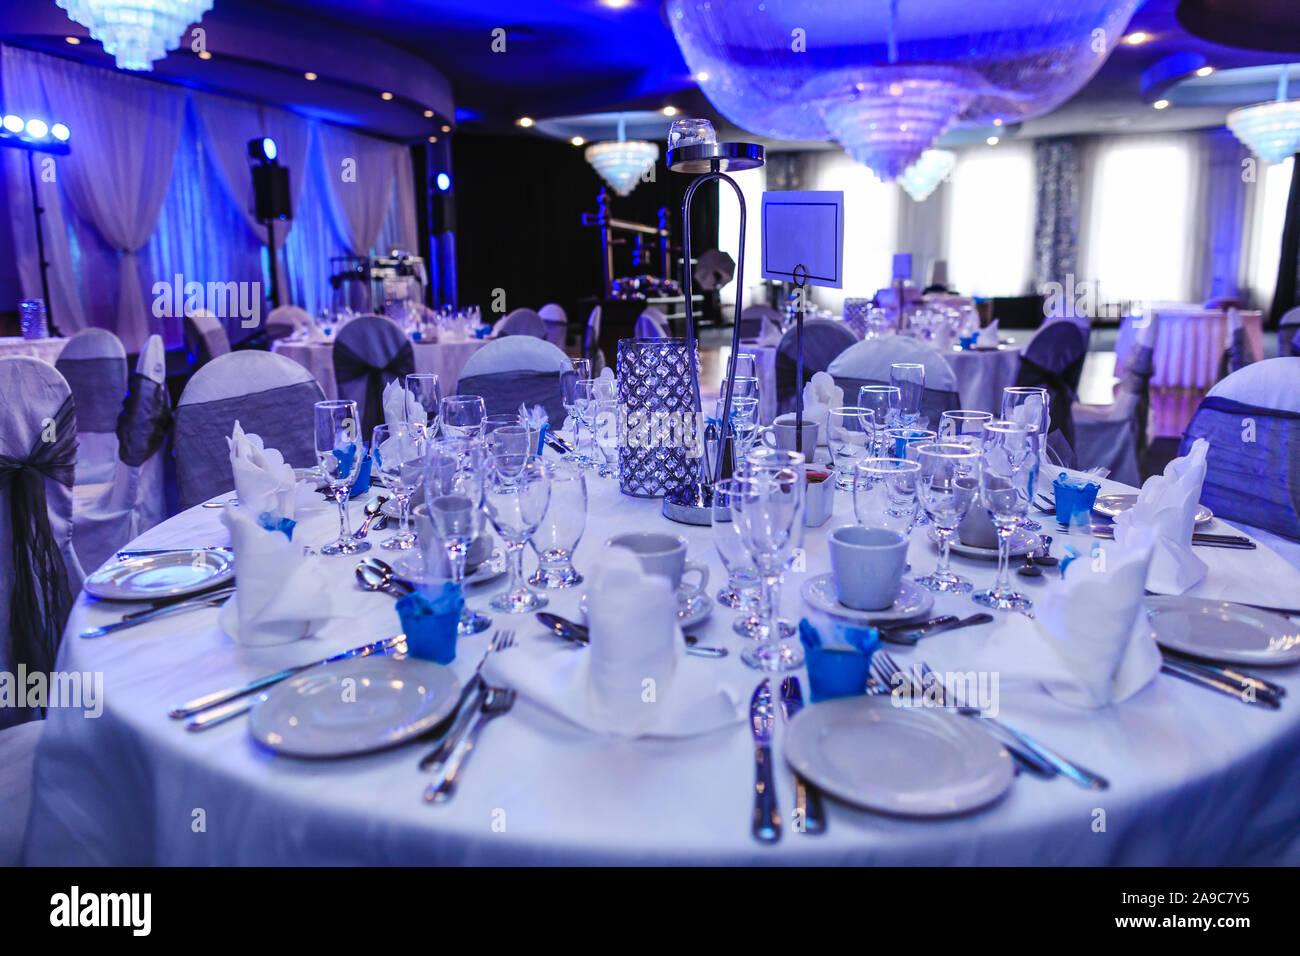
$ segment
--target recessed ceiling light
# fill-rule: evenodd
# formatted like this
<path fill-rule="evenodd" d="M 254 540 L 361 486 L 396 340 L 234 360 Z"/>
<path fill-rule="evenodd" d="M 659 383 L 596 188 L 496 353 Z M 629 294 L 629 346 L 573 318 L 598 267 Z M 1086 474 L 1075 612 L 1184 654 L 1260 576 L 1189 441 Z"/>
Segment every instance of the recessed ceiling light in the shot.
<path fill-rule="evenodd" d="M 318 75 L 314 72 L 308 71 L 304 73 L 304 78 L 309 81 L 314 81 L 318 79 Z"/>
<path fill-rule="evenodd" d="M 440 130 L 444 133 L 448 133 L 451 131 L 451 127 L 448 125 L 442 125 Z"/>
<path fill-rule="evenodd" d="M 64 38 L 66 42 L 71 45 L 79 45 L 81 42 L 81 38 L 74 36 L 68 36 Z"/>
<path fill-rule="evenodd" d="M 391 101 L 393 98 L 393 93 L 386 91 L 380 93 L 382 99 L 385 101 Z"/>
<path fill-rule="evenodd" d="M 1159 99 L 1152 104 L 1155 109 L 1162 110 L 1166 108 L 1170 105 L 1170 101 L 1166 99 Z"/>
<path fill-rule="evenodd" d="M 602 5 L 612 9 L 620 9 L 630 5 L 630 0 L 601 0 Z"/>
<path fill-rule="evenodd" d="M 987 145 L 991 146 L 995 146 L 1000 142 L 999 137 L 995 136 L 991 136 L 986 139 Z"/>
<path fill-rule="evenodd" d="M 1197 77 L 1205 77 L 1215 73 L 1215 67 L 1206 65 L 1195 71 Z"/>
<path fill-rule="evenodd" d="M 424 118 L 433 118 L 435 114 L 433 110 L 427 109 L 423 111 Z"/>
<path fill-rule="evenodd" d="M 663 115 L 670 117 L 675 116 L 678 112 L 676 108 L 670 105 L 663 108 L 662 111 Z"/>
<path fill-rule="evenodd" d="M 517 125 L 523 128 L 528 128 L 534 126 L 534 120 L 530 117 L 524 116 L 517 119 Z"/>
<path fill-rule="evenodd" d="M 573 136 L 570 141 L 572 145 L 576 147 L 584 145 L 585 141 L 584 137 L 578 136 Z"/>
<path fill-rule="evenodd" d="M 1123 42 L 1129 45 L 1137 46 L 1144 43 L 1151 39 L 1150 35 L 1141 31 L 1137 31 L 1123 37 Z"/>
<path fill-rule="evenodd" d="M 429 136 L 428 138 L 428 142 L 431 143 L 436 143 L 437 141 L 437 136 Z"/>
<path fill-rule="evenodd" d="M 999 127 L 1003 126 L 1003 121 L 1000 117 L 993 120 L 993 125 Z"/>
<path fill-rule="evenodd" d="M 700 71 L 693 77 L 696 81 L 701 83 L 709 81 L 710 74 L 706 71 Z"/>
<path fill-rule="evenodd" d="M 199 58 L 203 60 L 208 60 L 212 58 L 213 54 L 207 50 L 203 50 L 198 53 Z"/>

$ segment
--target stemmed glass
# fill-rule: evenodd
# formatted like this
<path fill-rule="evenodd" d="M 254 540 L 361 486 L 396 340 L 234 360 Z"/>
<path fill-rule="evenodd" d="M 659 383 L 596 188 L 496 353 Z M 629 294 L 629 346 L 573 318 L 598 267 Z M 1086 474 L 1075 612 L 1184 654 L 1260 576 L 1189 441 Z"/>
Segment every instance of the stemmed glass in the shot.
<path fill-rule="evenodd" d="M 427 438 L 424 424 L 409 422 L 378 425 L 373 432 L 371 447 L 372 466 L 381 476 L 400 504 L 399 532 L 379 546 L 386 550 L 408 550 L 415 546 L 416 538 L 409 528 L 409 509 L 411 497 L 423 479 Z"/>
<path fill-rule="evenodd" d="M 876 439 L 875 454 L 879 456 L 883 455 L 884 429 L 895 426 L 898 422 L 899 411 L 902 401 L 901 391 L 897 386 L 874 385 L 864 385 L 859 388 L 858 405 L 861 409 L 871 412 Z"/>
<path fill-rule="evenodd" d="M 729 424 L 729 433 L 734 435 L 733 454 L 733 471 L 739 467 L 752 447 L 758 435 L 758 398 L 750 396 L 733 396 Z M 716 414 L 719 420 L 723 413 L 723 401 L 719 399 Z"/>
<path fill-rule="evenodd" d="M 468 551 L 482 532 L 484 517 L 482 509 L 484 464 L 481 450 L 473 440 L 464 438 L 444 438 L 429 442 L 424 481 L 426 508 L 433 529 L 447 553 L 452 582 L 463 587 Z M 465 605 L 457 627 L 460 634 L 471 634 L 484 631 L 492 620 L 486 615 L 472 611 Z M 432 570 L 427 568 L 423 576 L 428 577 Z"/>
<path fill-rule="evenodd" d="M 532 434 L 527 426 L 520 422 L 517 415 L 490 415 L 483 420 L 482 433 L 484 449 L 488 455 L 510 455 L 526 457 L 537 452 L 531 441 Z"/>
<path fill-rule="evenodd" d="M 752 638 L 765 622 L 757 616 L 759 578 L 757 568 L 745 546 L 734 518 L 732 500 L 740 490 L 740 481 L 730 477 L 714 484 L 711 520 L 714 544 L 728 573 L 728 584 L 715 596 L 719 604 L 737 610 L 749 610 L 749 614 L 737 620 L 734 626 L 737 633 Z"/>
<path fill-rule="evenodd" d="M 573 458 L 581 462 L 586 460 L 580 453 L 580 433 L 579 422 L 575 407 L 576 397 L 576 383 L 593 377 L 590 359 L 580 358 L 571 358 L 570 368 L 560 372 L 561 398 L 568 417 L 574 424 L 574 439 Z"/>
<path fill-rule="evenodd" d="M 917 516 L 917 481 L 921 466 L 917 462 L 894 458 L 871 458 L 859 462 L 856 469 L 853 493 L 855 517 L 862 526 L 886 528 L 909 536 Z"/>
<path fill-rule="evenodd" d="M 874 412 L 857 407 L 841 406 L 828 410 L 826 439 L 834 470 L 836 487 L 842 490 L 853 489 L 856 462 L 872 455 L 875 441 Z"/>
<path fill-rule="evenodd" d="M 547 464 L 550 481 L 550 501 L 545 515 L 531 539 L 531 545 L 538 558 L 538 569 L 527 581 L 535 587 L 558 589 L 573 587 L 582 582 L 584 577 L 573 567 L 572 559 L 585 529 L 588 497 L 584 468 L 576 462 L 558 461 Z"/>
<path fill-rule="evenodd" d="M 1000 419 L 986 425 L 978 480 L 981 505 L 988 509 L 998 535 L 998 573 L 994 588 L 974 593 L 971 599 L 983 606 L 1001 610 L 1027 611 L 1032 608 L 1032 601 L 1012 589 L 1009 572 L 1010 540 L 1019 520 L 1025 516 L 1032 494 L 1034 472 L 1037 466 L 1033 433 L 1026 425 Z"/>
<path fill-rule="evenodd" d="M 939 532 L 939 560 L 934 573 L 915 579 L 918 583 L 934 592 L 969 593 L 972 588 L 971 582 L 951 571 L 949 561 L 951 541 L 956 529 L 978 497 L 978 470 L 980 453 L 965 444 L 923 444 L 916 448 L 918 467 L 917 492 L 919 501 Z"/>
<path fill-rule="evenodd" d="M 896 363 L 891 365 L 890 374 L 890 385 L 899 389 L 900 393 L 899 415 L 901 424 L 909 426 L 916 424 L 920 418 L 920 410 L 924 393 L 925 365 L 917 363 Z"/>
<path fill-rule="evenodd" d="M 424 426 L 427 437 L 435 437 L 437 433 L 441 400 L 439 377 L 432 373 L 412 373 L 405 376 L 405 421 L 420 424 Z"/>
<path fill-rule="evenodd" d="M 443 434 L 448 436 L 475 439 L 480 436 L 484 420 L 487 416 L 483 397 L 475 395 L 457 395 L 443 398 L 440 404 L 440 417 Z"/>
<path fill-rule="evenodd" d="M 915 427 L 886 428 L 884 435 L 884 444 L 887 455 L 915 460 L 915 448 L 921 445 L 930 443 L 936 440 L 937 436 L 934 431 Z"/>
<path fill-rule="evenodd" d="M 598 403 L 593 431 L 595 436 L 595 447 L 601 458 L 598 470 L 599 477 L 619 479 L 619 448 L 621 442 L 619 404 L 617 400 L 601 399 Z"/>
<path fill-rule="evenodd" d="M 328 555 L 361 553 L 370 550 L 370 543 L 355 538 L 350 531 L 347 509 L 350 488 L 360 472 L 364 450 L 363 442 L 358 442 L 359 419 L 357 405 L 354 401 L 331 400 L 314 403 L 314 430 L 317 455 L 324 480 L 334 492 L 339 507 L 340 531 L 338 539 L 320 549 L 321 553 Z"/>
<path fill-rule="evenodd" d="M 574 413 L 576 417 L 575 432 L 584 426 L 589 434 L 592 454 L 598 454 L 595 449 L 595 421 L 599 400 L 598 383 L 596 379 L 578 379 L 573 385 L 573 399 Z M 581 464 L 588 467 L 595 467 L 599 464 L 592 455 L 580 455 L 579 459 Z M 581 438 L 577 437 L 576 446 L 581 447 Z"/>
<path fill-rule="evenodd" d="M 993 420 L 993 414 L 984 411 L 959 409 L 941 412 L 937 438 L 944 443 L 954 442 L 978 448 L 982 441 L 983 429 L 985 424 Z"/>
<path fill-rule="evenodd" d="M 1030 429 L 1034 451 L 1033 455 L 1035 468 L 1033 478 L 1035 482 L 1041 457 L 1046 451 L 1046 440 L 1050 430 L 1050 394 L 1045 388 L 1033 386 L 1013 386 L 1004 388 L 1002 402 L 1002 419 L 1024 425 Z M 1039 523 L 1025 516 L 1020 519 L 1017 526 L 1036 531 L 1042 529 Z"/>
<path fill-rule="evenodd" d="M 547 512 L 550 496 L 550 481 L 547 469 L 541 458 L 534 456 L 501 455 L 488 457 L 484 477 L 483 509 L 506 545 L 510 577 L 509 590 L 490 601 L 492 608 L 510 613 L 524 613 L 537 610 L 547 605 L 549 599 L 528 589 L 523 580 L 522 559 L 525 545 L 537 530 Z"/>
<path fill-rule="evenodd" d="M 805 486 L 802 456 L 797 467 L 774 470 L 747 468 L 745 476 L 737 479 L 731 499 L 733 519 L 742 542 L 756 565 L 762 580 L 760 616 L 764 622 L 756 635 L 759 640 L 742 651 L 742 660 L 750 667 L 766 671 L 790 670 L 801 666 L 804 655 L 798 642 L 781 636 L 779 616 L 779 595 L 781 578 L 802 538 Z"/>

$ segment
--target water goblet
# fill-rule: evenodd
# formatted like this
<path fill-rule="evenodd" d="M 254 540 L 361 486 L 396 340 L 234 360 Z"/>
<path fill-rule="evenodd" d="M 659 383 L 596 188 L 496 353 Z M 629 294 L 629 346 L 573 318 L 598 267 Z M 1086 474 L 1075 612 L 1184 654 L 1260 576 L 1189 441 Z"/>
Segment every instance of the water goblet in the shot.
<path fill-rule="evenodd" d="M 917 478 L 921 469 L 917 462 L 896 458 L 869 458 L 857 463 L 853 490 L 854 512 L 859 524 L 868 527 L 881 527 L 908 535 L 915 523 L 917 515 Z"/>
<path fill-rule="evenodd" d="M 439 377 L 432 373 L 412 373 L 405 376 L 405 405 L 404 416 L 406 421 L 424 425 L 428 437 L 432 438 L 437 434 L 441 400 Z"/>
<path fill-rule="evenodd" d="M 535 588 L 560 589 L 573 587 L 582 582 L 584 577 L 573 567 L 572 557 L 585 529 L 588 499 L 584 468 L 576 462 L 560 461 L 547 464 L 550 481 L 550 501 L 545 515 L 531 539 L 531 545 L 538 558 L 538 569 L 527 581 Z"/>
<path fill-rule="evenodd" d="M 900 395 L 899 413 L 900 423 L 909 426 L 918 423 L 924 393 L 925 365 L 917 363 L 896 363 L 891 365 L 890 374 L 890 385 L 899 389 Z"/>
<path fill-rule="evenodd" d="M 457 395 L 443 398 L 440 404 L 440 418 L 443 434 L 452 437 L 459 437 L 475 439 L 480 437 L 484 420 L 487 416 L 484 400 L 480 395 Z"/>
<path fill-rule="evenodd" d="M 972 583 L 951 570 L 949 561 L 951 541 L 957 528 L 978 498 L 978 481 L 979 451 L 958 443 L 921 444 L 917 449 L 917 494 L 919 502 L 937 530 L 939 539 L 939 561 L 933 573 L 915 579 L 918 583 L 934 592 L 967 593 L 972 590 Z"/>
<path fill-rule="evenodd" d="M 885 456 L 883 430 L 898 425 L 898 411 L 901 405 L 901 391 L 898 387 L 881 385 L 864 385 L 859 388 L 858 401 L 859 407 L 872 413 L 872 419 L 876 436 L 876 446 L 873 452 L 879 457 Z"/>
<path fill-rule="evenodd" d="M 978 449 L 982 444 L 984 426 L 995 417 L 987 411 L 959 409 L 941 412 L 937 439 L 943 442 L 964 444 Z"/>
<path fill-rule="evenodd" d="M 842 490 L 853 490 L 856 462 L 871 456 L 875 441 L 874 412 L 854 406 L 842 406 L 829 409 L 827 421 L 827 443 L 834 468 L 836 487 Z"/>
<path fill-rule="evenodd" d="M 364 443 L 357 440 L 360 422 L 356 403 L 352 401 L 332 400 L 314 403 L 314 428 L 316 452 L 324 480 L 334 492 L 339 509 L 340 527 L 338 539 L 320 549 L 321 554 L 331 555 L 360 553 L 370 550 L 369 542 L 356 539 L 350 531 L 347 504 L 350 489 L 359 474 L 364 454 Z"/>

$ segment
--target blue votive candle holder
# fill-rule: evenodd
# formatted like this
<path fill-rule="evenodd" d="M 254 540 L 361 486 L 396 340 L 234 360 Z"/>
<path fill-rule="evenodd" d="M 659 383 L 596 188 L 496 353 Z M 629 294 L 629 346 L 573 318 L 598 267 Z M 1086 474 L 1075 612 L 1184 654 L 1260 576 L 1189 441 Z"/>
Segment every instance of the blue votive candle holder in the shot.
<path fill-rule="evenodd" d="M 1057 520 L 1064 525 L 1091 524 L 1091 512 L 1101 485 L 1095 481 L 1072 480 L 1063 471 L 1053 482 Z"/>
<path fill-rule="evenodd" d="M 416 591 L 399 600 L 396 606 L 406 638 L 407 651 L 410 656 L 447 665 L 455 660 L 458 626 L 464 603 L 459 586 L 447 581 L 440 591 Z"/>
<path fill-rule="evenodd" d="M 805 660 L 810 686 L 810 698 L 813 703 L 837 698 L 864 695 L 870 671 L 870 663 L 875 650 L 880 645 L 875 629 L 847 628 L 846 633 L 848 644 L 829 647 L 823 645 L 817 632 L 806 619 L 800 622 L 800 636 L 805 648 Z"/>

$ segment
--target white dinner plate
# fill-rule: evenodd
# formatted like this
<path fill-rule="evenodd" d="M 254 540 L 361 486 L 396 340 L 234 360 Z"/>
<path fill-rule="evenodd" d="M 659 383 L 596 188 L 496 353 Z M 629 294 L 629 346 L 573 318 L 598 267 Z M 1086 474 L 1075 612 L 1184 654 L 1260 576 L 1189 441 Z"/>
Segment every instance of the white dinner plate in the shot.
<path fill-rule="evenodd" d="M 108 563 L 87 577 L 83 586 L 88 593 L 101 599 L 131 601 L 147 601 L 196 593 L 230 580 L 234 575 L 234 556 L 227 550 L 184 550 L 153 555 L 146 555 Z"/>
<path fill-rule="evenodd" d="M 805 579 L 801 591 L 806 601 L 813 607 L 835 617 L 857 623 L 864 623 L 871 620 L 882 621 L 904 621 L 919 617 L 928 612 L 933 605 L 934 599 L 932 593 L 909 579 L 901 580 L 898 598 L 890 608 L 869 611 L 850 608 L 839 602 L 836 595 L 832 573 L 826 573 Z"/>
<path fill-rule="evenodd" d="M 889 696 L 862 696 L 827 701 L 806 707 L 790 721 L 785 740 L 786 761 L 801 775 L 837 798 L 864 808 L 890 814 L 919 817 L 951 816 L 984 807 L 1003 796 L 1015 777 L 1009 753 L 978 725 L 978 718 L 959 716 L 939 708 L 897 707 Z"/>
<path fill-rule="evenodd" d="M 1017 528 L 1012 533 L 1009 552 L 1011 556 L 1022 556 L 1037 550 L 1042 542 L 1039 535 L 1029 529 Z M 998 560 L 998 549 L 979 547 L 962 543 L 959 538 L 954 538 L 950 546 L 951 553 L 967 557 L 994 561 Z"/>
<path fill-rule="evenodd" d="M 1097 496 L 1092 510 L 1098 514 L 1112 519 L 1119 514 L 1129 510 L 1136 505 L 1138 494 L 1106 494 Z M 1213 519 L 1213 513 L 1209 508 L 1203 505 L 1199 505 L 1194 519 L 1196 524 L 1203 524 Z"/>
<path fill-rule="evenodd" d="M 460 684 L 450 669 L 426 660 L 376 655 L 323 664 L 277 685 L 260 697 L 249 716 L 252 737 L 276 753 L 300 757 L 342 757 L 385 749 L 426 732 L 450 713 L 460 695 Z"/>
<path fill-rule="evenodd" d="M 1195 656 L 1227 663 L 1262 666 L 1285 666 L 1300 662 L 1300 625 L 1282 616 L 1228 602 L 1173 596 L 1148 596 L 1145 602 L 1153 635 L 1159 644 L 1170 649 Z"/>

